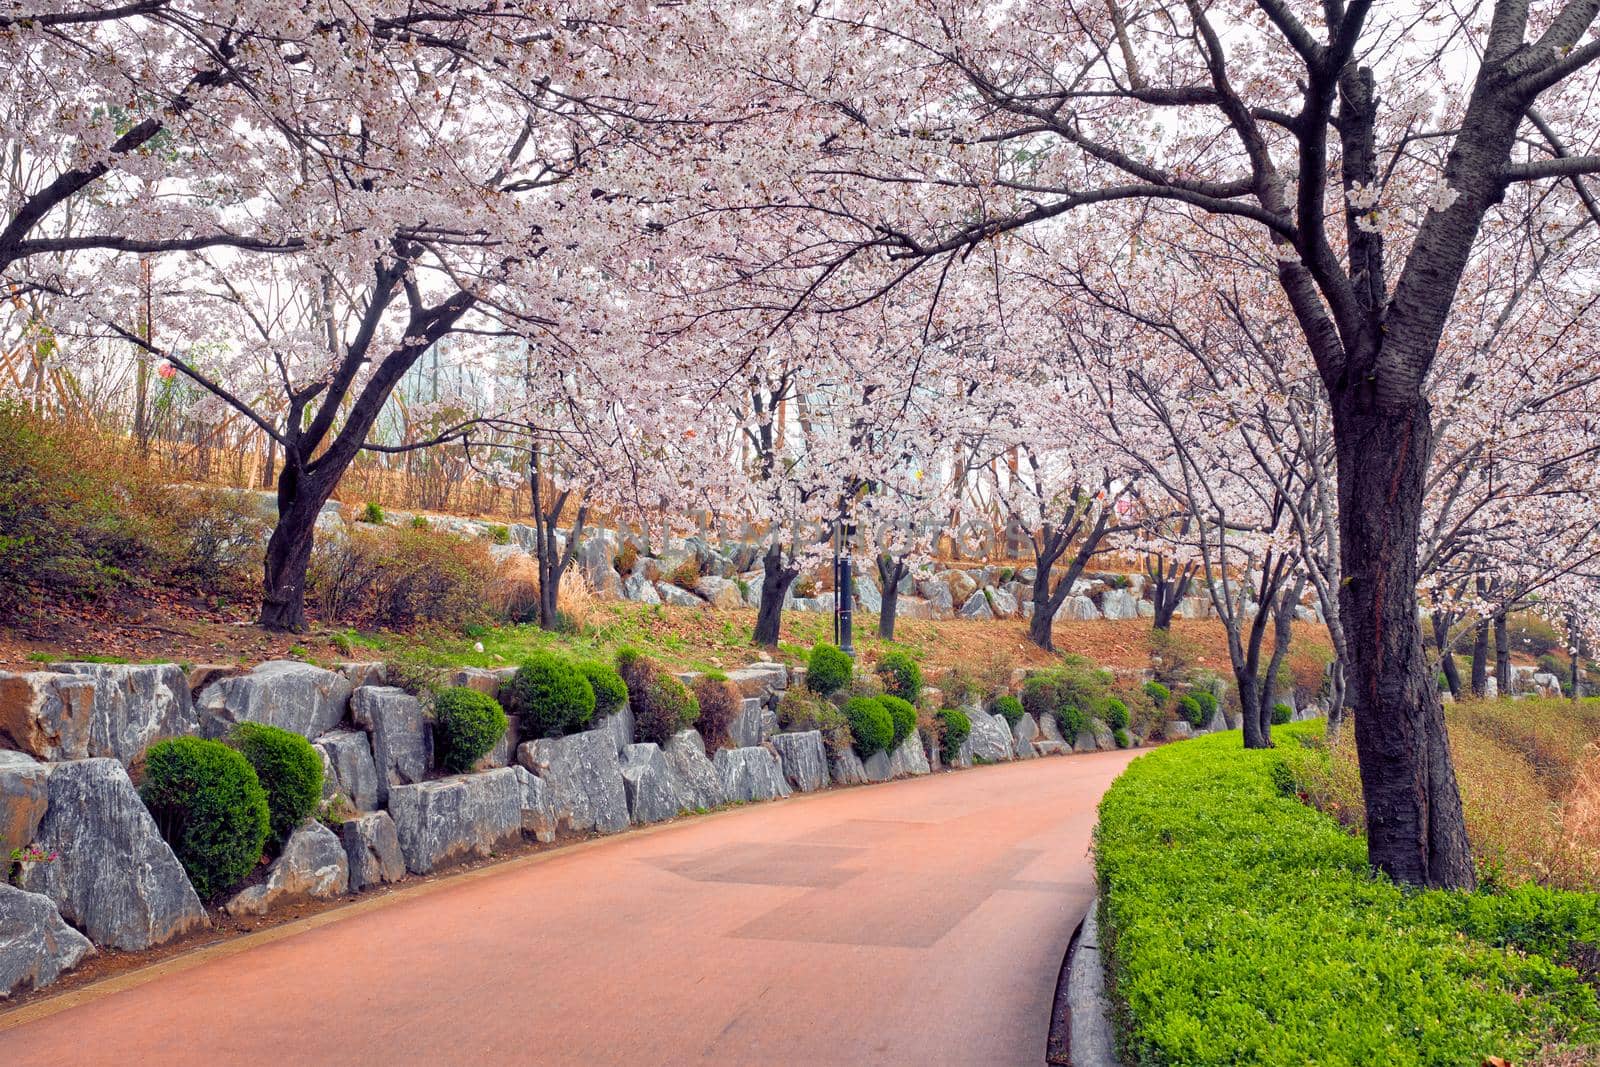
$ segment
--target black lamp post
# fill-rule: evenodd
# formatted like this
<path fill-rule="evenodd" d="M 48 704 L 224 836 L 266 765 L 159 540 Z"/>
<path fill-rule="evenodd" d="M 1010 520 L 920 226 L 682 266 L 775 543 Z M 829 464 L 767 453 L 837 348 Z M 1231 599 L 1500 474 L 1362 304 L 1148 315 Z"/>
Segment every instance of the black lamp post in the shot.
<path fill-rule="evenodd" d="M 844 652 L 854 658 L 852 609 L 853 605 L 853 583 L 849 544 L 855 533 L 855 525 L 848 520 L 841 500 L 841 512 L 835 526 L 833 571 L 835 596 L 834 617 L 834 637 L 836 645 Z"/>

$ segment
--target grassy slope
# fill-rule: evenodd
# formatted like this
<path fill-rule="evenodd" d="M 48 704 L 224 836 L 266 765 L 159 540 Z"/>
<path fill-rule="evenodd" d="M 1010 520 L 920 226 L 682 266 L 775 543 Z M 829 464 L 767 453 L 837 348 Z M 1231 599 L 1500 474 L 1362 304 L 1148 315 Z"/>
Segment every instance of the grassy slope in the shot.
<path fill-rule="evenodd" d="M 1479 1063 L 1488 1054 L 1520 1059 L 1553 1045 L 1600 1042 L 1600 1009 L 1592 988 L 1558 962 L 1575 942 L 1600 943 L 1600 897 L 1524 887 L 1498 895 L 1405 892 L 1367 872 L 1363 843 L 1330 818 L 1282 793 L 1272 779 L 1277 752 L 1243 752 L 1236 732 L 1165 747 L 1136 761 L 1103 799 L 1096 849 L 1117 999 L 1125 1006 L 1130 1060 L 1160 1064 Z M 1320 724 L 1297 724 L 1274 732 L 1281 747 L 1320 733 Z"/>

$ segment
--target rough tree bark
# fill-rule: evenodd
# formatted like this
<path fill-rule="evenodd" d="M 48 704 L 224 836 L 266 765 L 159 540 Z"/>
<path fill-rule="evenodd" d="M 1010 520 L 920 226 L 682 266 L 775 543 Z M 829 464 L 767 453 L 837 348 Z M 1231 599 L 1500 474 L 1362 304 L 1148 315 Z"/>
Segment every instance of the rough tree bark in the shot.
<path fill-rule="evenodd" d="M 1099 508 L 1093 523 L 1085 530 L 1088 512 L 1076 510 L 1061 524 L 1045 524 L 1032 539 L 1036 571 L 1032 592 L 1034 608 L 1028 631 L 1029 640 L 1045 651 L 1053 651 L 1053 621 L 1061 605 L 1110 530 L 1110 508 Z M 1081 531 L 1083 536 L 1065 572 L 1053 580 L 1052 569 Z"/>
<path fill-rule="evenodd" d="M 543 490 L 543 475 L 539 468 L 540 452 L 537 446 L 532 451 L 530 462 L 530 491 L 533 517 L 535 522 L 536 560 L 539 577 L 538 621 L 541 629 L 548 631 L 560 629 L 559 593 L 561 581 L 573 558 L 587 519 L 588 505 L 584 504 L 578 507 L 571 533 L 563 549 L 560 543 L 559 520 L 570 498 L 571 490 L 563 489 L 545 501 Z"/>
<path fill-rule="evenodd" d="M 1439 651 L 1440 670 L 1446 678 L 1448 690 L 1454 699 L 1461 699 L 1462 683 L 1451 645 L 1449 631 L 1452 624 L 1451 615 L 1442 611 L 1434 611 L 1431 616 L 1435 646 Z"/>
<path fill-rule="evenodd" d="M 754 645 L 771 648 L 777 645 L 780 636 L 782 607 L 791 586 L 799 574 L 799 567 L 791 560 L 787 560 L 782 541 L 774 540 L 763 555 L 763 582 L 753 640 Z"/>
<path fill-rule="evenodd" d="M 1156 556 L 1153 568 L 1150 556 L 1146 556 L 1144 566 L 1154 608 L 1153 630 L 1169 630 L 1173 616 L 1181 602 L 1188 594 L 1194 575 L 1198 569 L 1198 564 L 1192 561 L 1180 568 L 1174 560 L 1170 567 L 1164 556 Z"/>
<path fill-rule="evenodd" d="M 881 552 L 877 557 L 876 562 L 881 588 L 881 605 L 878 628 L 880 638 L 893 641 L 898 604 L 899 584 L 910 570 L 903 558 L 896 557 L 888 552 Z"/>

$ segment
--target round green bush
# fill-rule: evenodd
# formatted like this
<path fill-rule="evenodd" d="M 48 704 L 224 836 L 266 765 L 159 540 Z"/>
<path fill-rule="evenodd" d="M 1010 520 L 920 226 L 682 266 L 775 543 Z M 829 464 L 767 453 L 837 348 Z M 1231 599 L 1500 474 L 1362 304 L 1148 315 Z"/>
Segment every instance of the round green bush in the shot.
<path fill-rule="evenodd" d="M 1020 704 L 1025 712 L 1039 718 L 1053 713 L 1060 702 L 1060 687 L 1057 679 L 1049 675 L 1037 674 L 1027 677 L 1023 683 Z"/>
<path fill-rule="evenodd" d="M 1088 724 L 1088 717 L 1075 704 L 1067 703 L 1062 703 L 1053 710 L 1065 742 L 1071 744 L 1075 742 L 1080 732 L 1086 729 Z"/>
<path fill-rule="evenodd" d="M 1170 690 L 1166 685 L 1153 680 L 1146 683 L 1143 688 L 1146 695 L 1160 708 L 1164 708 L 1172 696 Z"/>
<path fill-rule="evenodd" d="M 853 662 L 850 657 L 832 644 L 819 643 L 813 647 L 808 660 L 806 679 L 807 686 L 815 692 L 827 696 L 837 691 L 850 682 L 853 672 Z"/>
<path fill-rule="evenodd" d="M 1111 698 L 1106 703 L 1105 707 L 1107 724 L 1115 731 L 1126 729 L 1130 722 L 1130 713 L 1126 705 L 1121 699 Z"/>
<path fill-rule="evenodd" d="M 528 656 L 509 681 L 502 686 L 501 695 L 506 707 L 522 716 L 521 728 L 524 735 L 533 739 L 576 732 L 585 728 L 593 716 L 596 704 L 595 692 L 588 679 L 570 660 L 549 652 L 535 651 Z"/>
<path fill-rule="evenodd" d="M 886 693 L 900 698 L 914 705 L 920 697 L 924 681 L 920 666 L 909 654 L 901 650 L 891 650 L 881 655 L 875 671 L 882 679 Z"/>
<path fill-rule="evenodd" d="M 247 758 L 223 743 L 190 736 L 158 742 L 147 751 L 141 795 L 165 840 L 170 845 L 201 899 L 212 901 L 248 876 L 261 856 L 270 830 L 271 819 L 267 796 Z"/>
<path fill-rule="evenodd" d="M 970 718 L 960 709 L 946 708 L 938 711 L 937 716 L 942 725 L 941 755 L 945 763 L 953 764 L 958 757 L 960 749 L 970 734 L 971 728 Z"/>
<path fill-rule="evenodd" d="M 595 697 L 594 718 L 610 715 L 621 709 L 628 702 L 629 692 L 627 685 L 618 670 L 600 661 L 588 660 L 577 663 L 577 669 L 589 681 Z"/>
<path fill-rule="evenodd" d="M 1178 699 L 1176 706 L 1179 716 L 1197 728 L 1204 726 L 1209 719 L 1201 705 L 1192 695 L 1184 695 Z"/>
<path fill-rule="evenodd" d="M 915 707 L 908 701 L 895 695 L 887 693 L 877 698 L 889 714 L 893 727 L 893 739 L 891 747 L 896 748 L 917 729 L 917 713 Z"/>
<path fill-rule="evenodd" d="M 321 799 L 323 780 L 323 767 L 320 754 L 303 736 L 268 725 L 248 722 L 239 724 L 232 731 L 232 743 L 251 765 L 267 797 L 272 841 L 280 847 L 299 825 L 314 814 Z"/>
<path fill-rule="evenodd" d="M 1113 731 L 1113 738 L 1118 748 L 1128 748 L 1131 742 L 1130 738 L 1126 730 L 1122 728 L 1115 728 Z"/>
<path fill-rule="evenodd" d="M 991 705 L 991 712 L 1003 716 L 1008 724 L 1014 725 L 1022 718 L 1026 711 L 1022 702 L 1015 697 L 1008 694 L 1004 694 L 996 698 Z"/>
<path fill-rule="evenodd" d="M 1286 703 L 1279 703 L 1274 705 L 1271 711 L 1271 724 L 1276 725 L 1283 725 L 1292 721 L 1293 709 Z"/>
<path fill-rule="evenodd" d="M 1218 706 L 1218 701 L 1214 693 L 1208 690 L 1196 690 L 1192 695 L 1200 706 L 1208 721 L 1216 713 Z"/>
<path fill-rule="evenodd" d="M 503 738 L 508 726 L 507 717 L 499 702 L 484 693 L 464 687 L 448 687 L 438 692 L 433 701 L 435 755 L 438 765 L 449 773 L 466 773 Z"/>
<path fill-rule="evenodd" d="M 848 722 L 857 754 L 864 759 L 889 748 L 894 740 L 895 727 L 889 711 L 879 698 L 865 697 L 855 697 L 846 702 L 842 710 Z"/>
<path fill-rule="evenodd" d="M 700 714 L 699 701 L 679 679 L 663 671 L 651 661 L 643 660 L 636 668 L 642 680 L 642 688 L 630 690 L 636 721 L 635 733 L 638 740 L 665 746 L 678 731 L 694 725 Z"/>

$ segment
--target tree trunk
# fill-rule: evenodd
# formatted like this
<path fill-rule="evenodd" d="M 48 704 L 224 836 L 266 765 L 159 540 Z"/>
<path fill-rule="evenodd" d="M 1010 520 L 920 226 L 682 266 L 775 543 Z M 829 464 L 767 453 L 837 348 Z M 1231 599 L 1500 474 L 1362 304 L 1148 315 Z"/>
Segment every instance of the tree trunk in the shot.
<path fill-rule="evenodd" d="M 1449 616 L 1443 612 L 1434 612 L 1431 618 L 1434 632 L 1435 644 L 1440 653 L 1440 669 L 1444 676 L 1450 693 L 1458 701 L 1461 697 L 1461 680 L 1450 643 L 1449 635 L 1450 621 Z"/>
<path fill-rule="evenodd" d="M 1488 681 L 1489 643 L 1490 630 L 1487 620 L 1474 624 L 1474 641 L 1471 662 L 1471 691 L 1474 696 L 1481 698 L 1487 694 Z"/>
<path fill-rule="evenodd" d="M 899 585 L 906 572 L 906 566 L 903 560 L 894 559 L 887 553 L 881 553 L 876 560 L 881 589 L 881 606 L 879 615 L 878 634 L 883 640 L 893 640 L 898 605 Z"/>
<path fill-rule="evenodd" d="M 1255 683 L 1255 678 L 1250 678 L 1247 683 L 1241 679 L 1236 679 L 1241 708 L 1243 740 L 1245 749 L 1263 749 L 1272 747 L 1270 736 L 1270 708 L 1263 714 L 1263 705 L 1267 702 L 1262 699 L 1261 690 Z"/>
<path fill-rule="evenodd" d="M 278 490 L 279 517 L 267 544 L 264 559 L 263 595 L 258 620 L 259 625 L 267 629 L 300 632 L 306 630 L 305 591 L 308 564 L 315 540 L 317 520 L 338 479 L 328 477 L 300 477 L 298 463 L 286 462 L 279 479 Z"/>
<path fill-rule="evenodd" d="M 1032 598 L 1034 609 L 1029 625 L 1028 637 L 1031 642 L 1045 651 L 1054 651 L 1052 628 L 1057 606 L 1049 592 L 1051 586 L 1047 571 L 1040 567 L 1038 575 L 1033 585 Z"/>
<path fill-rule="evenodd" d="M 1495 650 L 1495 676 L 1499 697 L 1509 697 L 1512 693 L 1512 676 L 1510 656 L 1511 652 L 1508 628 L 1508 617 L 1504 611 L 1494 616 L 1493 623 Z"/>
<path fill-rule="evenodd" d="M 1470 889 L 1476 883 L 1458 788 L 1451 762 L 1442 707 L 1423 648 L 1416 598 L 1416 553 L 1432 430 L 1428 404 L 1419 396 L 1384 402 L 1361 380 L 1331 389 L 1336 433 L 1344 582 L 1340 594 L 1342 619 L 1349 630 L 1354 727 L 1366 809 L 1369 862 L 1399 883 Z"/>
<path fill-rule="evenodd" d="M 753 640 L 754 645 L 770 648 L 777 645 L 781 630 L 781 611 L 788 592 L 799 571 L 797 566 L 785 565 L 782 544 L 775 541 L 765 553 L 763 559 L 763 583 Z"/>
<path fill-rule="evenodd" d="M 1146 558 L 1145 569 L 1151 591 L 1151 598 L 1154 609 L 1153 630 L 1169 630 L 1175 611 L 1188 592 L 1195 569 L 1195 564 L 1191 563 L 1180 569 L 1175 562 L 1169 571 L 1163 559 L 1159 559 L 1153 570 Z"/>

